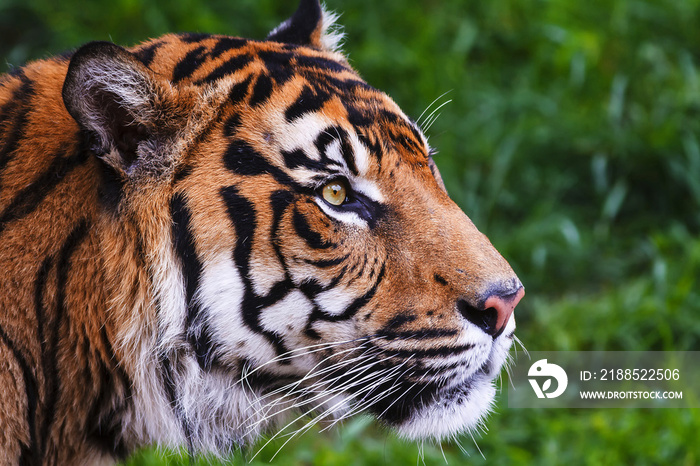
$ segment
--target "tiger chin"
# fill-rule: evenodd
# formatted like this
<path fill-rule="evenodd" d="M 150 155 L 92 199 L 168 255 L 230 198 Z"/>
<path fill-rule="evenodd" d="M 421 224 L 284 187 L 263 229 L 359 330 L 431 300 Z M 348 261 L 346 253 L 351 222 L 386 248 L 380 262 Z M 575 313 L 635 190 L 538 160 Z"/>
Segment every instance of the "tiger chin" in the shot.
<path fill-rule="evenodd" d="M 226 454 L 302 416 L 332 424 L 358 413 L 370 413 L 406 438 L 442 440 L 474 428 L 482 421 L 495 396 L 494 384 L 514 338 L 514 308 L 525 292 L 511 268 L 447 194 L 424 134 L 389 97 L 366 84 L 337 49 L 341 35 L 332 26 L 334 18 L 314 0 L 302 0 L 296 12 L 261 41 L 206 34 L 172 34 L 126 49 L 107 42 L 91 42 L 69 55 L 33 62 L 0 78 L 0 370 L 0 456 L 5 464 L 80 464 L 119 459 L 146 445 L 186 446 L 190 451 Z"/>

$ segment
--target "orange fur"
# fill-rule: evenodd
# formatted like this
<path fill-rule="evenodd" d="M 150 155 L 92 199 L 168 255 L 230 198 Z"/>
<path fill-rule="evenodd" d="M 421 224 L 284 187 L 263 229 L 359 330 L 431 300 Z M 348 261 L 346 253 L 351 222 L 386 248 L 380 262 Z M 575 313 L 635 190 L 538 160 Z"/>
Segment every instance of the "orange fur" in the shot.
<path fill-rule="evenodd" d="M 80 104 L 83 95 L 61 94 L 67 74 L 105 58 L 86 54 L 69 67 L 69 59 L 39 60 L 0 80 L 0 269 L 5 274 L 0 284 L 0 450 L 3 464 L 76 464 L 124 454 L 151 440 L 147 434 L 115 420 L 144 418 L 130 403 L 139 380 L 145 380 L 166 349 L 188 359 L 194 352 L 180 336 L 168 334 L 161 307 L 170 298 L 163 284 L 180 274 L 174 243 L 173 198 L 187 203 L 194 255 L 205 266 L 249 243 L 250 275 L 261 283 L 288 281 L 296 286 L 334 287 L 351 298 L 368 297 L 345 324 L 325 315 L 305 326 L 296 321 L 264 323 L 277 326 L 288 344 L 299 346 L 400 332 L 407 338 L 392 337 L 379 344 L 381 350 L 405 352 L 456 346 L 467 323 L 454 306 L 461 299 L 478 308 L 494 285 L 520 287 L 509 265 L 448 196 L 432 168 L 425 141 L 390 98 L 364 84 L 341 54 L 320 49 L 322 30 L 320 24 L 311 32 L 310 47 L 250 41 L 216 51 L 228 38 L 167 35 L 109 57 L 153 87 L 150 100 L 128 117 L 122 129 L 127 136 L 108 147 L 108 142 L 85 139 L 92 128 Z M 313 175 L 288 168 L 285 150 L 307 144 L 310 136 L 284 114 L 296 105 L 308 105 L 305 92 L 317 98 L 324 82 L 351 82 L 307 114 L 310 123 L 334 129 L 329 138 L 346 131 L 368 155 L 357 154 L 360 174 L 381 192 L 383 209 L 375 226 L 367 228 L 339 221 L 324 213 L 313 188 L 290 191 L 285 177 Z M 256 222 L 253 237 L 241 238 L 221 197 L 223 187 L 232 187 L 251 203 Z M 254 166 L 227 167 L 226 154 L 237 140 L 264 158 L 264 170 L 250 174 Z M 289 77 L 270 79 L 270 56 L 290 61 L 279 65 Z M 278 219 L 270 203 L 280 191 L 289 198 Z M 229 354 L 219 356 L 223 368 L 239 364 L 238 359 Z M 418 337 L 427 329 L 440 329 L 445 335 L 424 339 Z M 110 175 L 121 182 L 117 193 L 107 194 Z M 129 138 L 149 138 L 130 154 Z M 242 65 L 217 76 L 217 69 L 238 60 Z M 250 361 L 263 365 L 270 357 L 262 353 Z M 109 104 L 109 88 L 95 102 Z M 126 155 L 137 157 L 134 166 L 125 165 Z M 69 114 L 63 98 L 74 99 Z"/>

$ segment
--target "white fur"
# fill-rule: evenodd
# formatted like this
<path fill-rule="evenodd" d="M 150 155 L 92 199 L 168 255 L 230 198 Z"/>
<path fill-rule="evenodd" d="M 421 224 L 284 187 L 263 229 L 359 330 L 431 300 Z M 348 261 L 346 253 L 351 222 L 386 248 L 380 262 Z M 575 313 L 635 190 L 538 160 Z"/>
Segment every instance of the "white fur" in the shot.
<path fill-rule="evenodd" d="M 337 22 L 340 16 L 340 15 L 334 12 L 327 10 L 325 5 L 322 5 L 323 24 L 322 27 L 321 42 L 324 49 L 327 50 L 336 52 L 340 51 L 345 35 L 341 27 Z"/>
<path fill-rule="evenodd" d="M 273 305 L 263 309 L 260 312 L 260 321 L 264 328 L 282 335 L 290 334 L 293 335 L 302 334 L 306 321 L 312 310 L 312 304 L 306 296 L 299 291 L 292 291 L 284 298 Z"/>
<path fill-rule="evenodd" d="M 337 286 L 337 287 L 321 293 L 316 296 L 315 299 L 316 304 L 327 314 L 332 315 L 341 315 L 356 298 L 355 294 L 346 287 Z"/>
<path fill-rule="evenodd" d="M 418 440 L 429 438 L 440 441 L 477 428 L 491 409 L 495 395 L 495 387 L 492 381 L 486 377 L 475 377 L 472 381 L 472 388 L 466 396 L 460 396 L 461 402 L 447 403 L 438 400 L 415 413 L 410 419 L 397 427 L 398 434 L 410 440 Z"/>
<path fill-rule="evenodd" d="M 320 198 L 316 198 L 315 201 L 318 206 L 329 216 L 338 220 L 344 223 L 357 226 L 363 228 L 367 228 L 368 226 L 367 222 L 354 212 L 348 211 L 343 212 L 341 211 L 335 210 L 329 206 Z"/>

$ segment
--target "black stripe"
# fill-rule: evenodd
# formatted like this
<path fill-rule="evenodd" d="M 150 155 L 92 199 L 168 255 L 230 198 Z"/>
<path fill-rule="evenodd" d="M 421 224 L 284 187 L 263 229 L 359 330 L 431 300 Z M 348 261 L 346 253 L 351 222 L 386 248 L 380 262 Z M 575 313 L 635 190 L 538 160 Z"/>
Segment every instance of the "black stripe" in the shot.
<path fill-rule="evenodd" d="M 313 230 L 307 221 L 305 216 L 300 213 L 297 209 L 294 209 L 292 222 L 296 233 L 300 237 L 305 241 L 308 246 L 314 249 L 323 249 L 336 248 L 337 244 L 327 241 L 317 232 Z"/>
<path fill-rule="evenodd" d="M 356 128 L 367 128 L 376 123 L 376 114 L 369 112 L 363 108 L 359 108 L 352 102 L 344 98 L 343 103 L 347 113 L 347 117 L 350 124 Z"/>
<path fill-rule="evenodd" d="M 360 141 L 368 150 L 370 154 L 376 157 L 379 165 L 381 166 L 381 162 L 384 152 L 384 147 L 382 144 L 382 138 L 374 134 L 370 135 L 368 130 L 366 133 L 361 131 L 356 131 L 357 136 Z"/>
<path fill-rule="evenodd" d="M 275 180 L 281 184 L 292 186 L 300 190 L 304 189 L 300 185 L 293 180 L 289 175 L 279 168 L 270 164 L 266 158 L 247 143 L 241 140 L 235 140 L 231 142 L 224 155 L 224 165 L 229 170 L 240 175 L 249 176 L 253 176 L 267 174 L 273 176 Z"/>
<path fill-rule="evenodd" d="M 364 401 L 375 400 L 367 409 L 386 423 L 397 425 L 405 421 L 416 411 L 427 404 L 435 402 L 434 397 L 440 387 L 434 383 L 427 383 L 416 380 L 416 376 L 420 376 L 421 370 L 411 364 L 388 378 L 372 374 L 390 369 L 396 365 L 390 365 L 385 361 L 380 361 L 368 355 L 361 364 L 349 370 L 345 367 L 340 368 L 327 378 L 333 379 L 330 388 L 343 389 L 355 396 L 360 405 Z M 391 391 L 396 393 L 391 396 L 380 396 Z"/>
<path fill-rule="evenodd" d="M 19 142 L 23 135 L 32 104 L 31 100 L 35 92 L 33 82 L 26 77 L 23 71 L 19 71 L 18 76 L 21 81 L 21 85 L 15 90 L 7 103 L 0 110 L 0 137 L 2 142 L 0 145 L 0 172 L 4 169 L 17 147 Z M 8 127 L 9 135 L 5 137 L 2 131 L 4 125 L 11 117 L 12 123 Z"/>
<path fill-rule="evenodd" d="M 207 57 L 207 49 L 203 46 L 199 46 L 186 54 L 182 60 L 178 62 L 174 68 L 172 79 L 173 83 L 177 83 L 189 77 L 200 67 Z"/>
<path fill-rule="evenodd" d="M 390 332 L 402 326 L 407 323 L 413 322 L 418 318 L 414 313 L 403 312 L 395 316 L 386 323 L 382 329 L 382 333 Z"/>
<path fill-rule="evenodd" d="M 253 176 L 265 174 L 270 172 L 272 167 L 266 159 L 251 146 L 247 143 L 241 140 L 236 140 L 230 143 L 224 156 L 224 162 L 227 169 L 243 176 Z"/>
<path fill-rule="evenodd" d="M 273 83 L 271 79 L 268 75 L 262 74 L 259 75 L 253 88 L 253 92 L 249 102 L 249 105 L 253 107 L 263 104 L 269 99 L 272 93 L 273 89 Z"/>
<path fill-rule="evenodd" d="M 336 322 L 349 319 L 359 312 L 374 296 L 385 275 L 385 267 L 386 263 L 384 263 L 378 276 L 373 286 L 362 296 L 354 300 L 343 313 L 337 315 L 333 315 L 325 313 L 316 305 L 313 310 L 306 325 L 305 330 L 306 335 L 312 338 L 318 338 L 318 333 L 313 329 L 313 325 L 316 321 L 321 320 L 329 322 Z"/>
<path fill-rule="evenodd" d="M 45 330 L 48 330 L 46 319 L 44 303 L 44 295 L 46 288 L 49 273 L 53 265 L 53 258 L 50 256 L 45 258 L 38 272 L 35 282 L 34 297 L 36 318 L 37 322 L 37 337 L 40 345 L 41 357 L 41 368 L 44 375 L 44 383 L 46 386 L 46 376 L 50 371 L 50 367 L 46 345 L 45 334 Z M 43 450 L 38 452 L 38 457 L 43 458 Z"/>
<path fill-rule="evenodd" d="M 190 210 L 187 206 L 187 199 L 183 193 L 177 193 L 171 198 L 170 210 L 173 221 L 172 228 L 172 234 L 173 246 L 182 268 L 185 285 L 187 312 L 185 325 L 187 338 L 193 348 L 200 367 L 205 370 L 210 369 L 213 350 L 212 340 L 206 324 L 206 317 L 202 311 L 200 304 L 195 299 L 195 294 L 199 286 L 203 267 L 196 250 Z"/>
<path fill-rule="evenodd" d="M 294 169 L 299 167 L 303 167 L 318 172 L 329 172 L 331 167 L 335 166 L 340 168 L 340 164 L 336 163 L 335 161 L 326 159 L 324 154 L 322 152 L 322 160 L 314 160 L 308 157 L 303 149 L 296 149 L 292 151 L 281 150 L 281 154 L 284 160 L 286 167 L 290 169 Z"/>
<path fill-rule="evenodd" d="M 304 259 L 304 262 L 319 268 L 326 268 L 338 265 L 345 261 L 349 258 L 349 254 L 334 259 L 322 260 L 316 260 Z"/>
<path fill-rule="evenodd" d="M 180 33 L 178 35 L 179 39 L 186 43 L 194 43 L 211 38 L 211 34 L 203 33 Z"/>
<path fill-rule="evenodd" d="M 97 351 L 98 379 L 93 381 L 99 393 L 98 397 L 93 401 L 88 411 L 87 419 L 91 421 L 87 434 L 88 438 L 104 451 L 121 460 L 125 459 L 128 455 L 128 450 L 122 438 L 123 427 L 121 422 L 123 413 L 126 409 L 127 400 L 131 400 L 131 382 L 121 366 L 116 363 L 116 355 L 107 335 L 106 329 L 103 325 L 100 334 L 105 353 Z M 123 393 L 117 393 L 118 389 Z"/>
<path fill-rule="evenodd" d="M 230 116 L 227 120 L 224 125 L 224 133 L 225 137 L 229 138 L 233 138 L 237 136 L 238 131 L 241 125 L 241 117 L 240 113 L 234 112 Z"/>
<path fill-rule="evenodd" d="M 295 68 L 292 62 L 294 55 L 288 52 L 262 51 L 257 54 L 264 62 L 269 75 L 274 79 L 278 86 L 281 86 L 296 74 Z"/>
<path fill-rule="evenodd" d="M 58 153 L 53 155 L 53 159 L 49 167 L 33 182 L 21 190 L 11 201 L 4 211 L 0 215 L 0 234 L 10 222 L 18 220 L 32 213 L 48 195 L 63 179 L 69 175 L 71 171 L 86 161 L 87 157 L 85 151 L 79 150 L 73 155 L 69 157 L 64 157 L 60 156 L 66 151 L 61 149 Z"/>
<path fill-rule="evenodd" d="M 241 55 L 236 55 L 230 58 L 216 68 L 206 76 L 195 83 L 198 85 L 207 84 L 225 76 L 230 75 L 243 68 L 253 61 L 253 58 L 247 54 L 239 54 Z"/>
<path fill-rule="evenodd" d="M 345 65 L 337 61 L 317 56 L 296 55 L 296 62 L 298 66 L 308 68 L 318 69 L 323 70 L 327 70 L 335 72 L 353 71 Z"/>
<path fill-rule="evenodd" d="M 414 358 L 444 356 L 451 356 L 472 350 L 475 346 L 472 344 L 468 344 L 464 345 L 460 345 L 451 347 L 440 347 L 424 349 L 401 349 L 397 350 L 385 348 L 380 348 L 375 345 L 371 345 L 380 349 L 384 353 L 394 356 Z"/>
<path fill-rule="evenodd" d="M 176 379 L 177 369 L 173 364 L 177 365 L 177 357 L 174 353 L 170 355 L 160 355 L 160 363 L 162 368 L 163 384 L 166 396 L 169 404 L 181 426 L 188 445 L 189 452 L 193 451 L 193 437 L 192 428 L 184 410 L 178 398 L 177 389 L 178 380 Z M 170 360 L 171 356 L 175 361 Z"/>
<path fill-rule="evenodd" d="M 337 74 L 327 73 L 318 75 L 318 84 L 322 86 L 325 91 L 331 94 L 343 94 L 347 95 L 356 93 L 359 91 L 363 91 L 380 92 L 362 80 L 357 75 L 353 78 L 340 78 Z"/>
<path fill-rule="evenodd" d="M 60 331 L 63 326 L 67 307 L 67 299 L 66 295 L 69 277 L 71 272 L 71 257 L 86 237 L 89 230 L 89 223 L 83 218 L 69 234 L 59 252 L 56 267 L 57 282 L 56 295 L 56 312 L 49 328 L 52 332 L 48 336 L 48 344 L 46 351 L 44 380 L 46 397 L 44 405 L 44 415 L 40 438 L 42 439 L 41 451 L 45 453 L 51 426 L 55 419 L 56 411 L 56 404 L 61 390 L 60 381 L 61 374 L 58 364 L 58 355 L 60 344 Z"/>
<path fill-rule="evenodd" d="M 291 122 L 309 113 L 315 112 L 321 109 L 330 98 L 329 94 L 318 88 L 315 90 L 308 86 L 304 86 L 301 93 L 294 103 L 287 108 L 285 112 L 285 117 L 288 122 Z"/>
<path fill-rule="evenodd" d="M 344 148 L 345 142 L 348 136 L 346 131 L 342 128 L 338 126 L 333 126 L 325 129 L 319 134 L 314 142 L 314 145 L 318 151 L 321 157 L 321 163 L 327 167 L 334 166 L 342 167 L 343 166 L 327 155 L 328 146 L 335 142 L 340 142 L 341 146 L 341 152 Z M 350 169 L 350 164 L 348 164 L 346 158 L 346 163 Z M 352 162 L 352 166 L 354 166 L 354 159 Z M 341 154 L 344 158 L 345 158 L 345 154 Z"/>
<path fill-rule="evenodd" d="M 12 353 L 22 372 L 25 387 L 27 403 L 27 426 L 29 430 L 30 441 L 28 446 L 22 445 L 21 450 L 22 451 L 19 464 L 24 465 L 40 464 L 41 460 L 41 454 L 38 444 L 36 426 L 36 418 L 38 399 L 38 391 L 36 378 L 25 358 L 13 342 L 6 333 L 2 327 L 0 327 L 0 339 Z"/>
<path fill-rule="evenodd" d="M 172 186 L 174 186 L 192 174 L 194 169 L 192 165 L 188 164 L 183 164 L 177 168 L 173 176 Z"/>
<path fill-rule="evenodd" d="M 436 282 L 444 286 L 448 284 L 447 280 L 443 277 L 437 273 L 435 273 L 433 277 Z"/>
<path fill-rule="evenodd" d="M 37 324 L 37 334 L 41 349 L 42 359 L 43 359 L 46 352 L 44 336 L 44 329 L 46 328 L 44 304 L 43 302 L 44 294 L 47 282 L 47 277 L 49 272 L 53 265 L 53 258 L 50 256 L 44 259 L 37 275 L 37 277 L 34 283 L 35 285 L 34 299 Z"/>
<path fill-rule="evenodd" d="M 350 318 L 353 316 L 368 303 L 374 296 L 385 275 L 386 263 L 383 263 L 381 270 L 374 284 L 370 290 L 361 297 L 357 298 L 341 315 L 335 316 L 328 316 L 324 317 L 324 320 L 330 320 L 325 317 L 331 317 L 330 321 L 345 320 Z"/>
<path fill-rule="evenodd" d="M 419 339 L 442 338 L 456 336 L 459 332 L 455 330 L 445 329 L 422 329 L 420 330 L 399 332 L 383 331 L 379 332 L 374 336 L 389 340 L 398 340 Z"/>
<path fill-rule="evenodd" d="M 280 248 L 280 240 L 279 236 L 282 217 L 287 208 L 294 202 L 294 196 L 292 192 L 285 190 L 279 190 L 272 193 L 270 197 L 270 204 L 273 215 L 273 221 L 271 227 L 270 237 L 272 246 L 278 260 L 285 271 L 285 275 L 289 280 L 288 266 Z"/>
<path fill-rule="evenodd" d="M 236 245 L 232 255 L 244 285 L 244 294 L 241 305 L 244 323 L 253 331 L 261 334 L 266 337 L 274 347 L 278 354 L 284 354 L 287 350 L 280 336 L 274 332 L 266 330 L 260 325 L 259 314 L 262 309 L 275 303 L 282 299 L 290 292 L 293 287 L 291 281 L 287 279 L 274 285 L 268 296 L 258 296 L 254 291 L 250 273 L 250 258 L 252 251 L 252 245 L 255 232 L 258 226 L 254 206 L 251 202 L 239 193 L 235 186 L 223 187 L 220 193 L 226 206 L 229 218 L 234 226 L 236 233 Z"/>
<path fill-rule="evenodd" d="M 355 260 L 353 264 L 348 273 L 353 277 L 348 281 L 347 286 L 352 285 L 358 279 L 363 276 L 364 272 L 367 262 L 367 255 L 363 255 L 361 263 L 356 261 Z"/>
<path fill-rule="evenodd" d="M 155 56 L 156 51 L 164 44 L 161 42 L 155 42 L 145 47 L 141 48 L 133 53 L 137 58 L 140 61 L 147 67 L 151 64 Z"/>
<path fill-rule="evenodd" d="M 381 398 L 367 409 L 386 423 L 397 426 L 405 422 L 416 412 L 424 406 L 428 405 L 435 402 L 435 398 L 439 388 L 435 383 L 423 383 L 407 380 L 390 380 L 373 389 L 369 394 L 364 395 L 365 400 L 380 393 L 384 393 L 394 389 L 396 393 L 401 394 L 401 398 L 397 399 L 396 396 L 385 397 Z"/>
<path fill-rule="evenodd" d="M 252 80 L 253 75 L 248 75 L 245 80 L 239 82 L 232 86 L 229 95 L 229 102 L 235 105 L 239 103 L 244 100 L 247 96 L 248 91 Z"/>
<path fill-rule="evenodd" d="M 100 180 L 98 186 L 98 197 L 99 201 L 106 209 L 116 213 L 124 194 L 124 181 L 121 174 L 111 165 L 101 158 L 97 157 L 97 164 Z"/>
<path fill-rule="evenodd" d="M 243 47 L 249 42 L 245 39 L 233 37 L 223 37 L 218 40 L 216 44 L 212 49 L 210 53 L 210 56 L 215 59 L 224 53 L 228 51 L 238 49 Z"/>
<path fill-rule="evenodd" d="M 341 140 L 341 153 L 346 163 L 348 168 L 354 176 L 358 176 L 359 172 L 355 161 L 355 157 L 354 150 L 346 134 Z"/>

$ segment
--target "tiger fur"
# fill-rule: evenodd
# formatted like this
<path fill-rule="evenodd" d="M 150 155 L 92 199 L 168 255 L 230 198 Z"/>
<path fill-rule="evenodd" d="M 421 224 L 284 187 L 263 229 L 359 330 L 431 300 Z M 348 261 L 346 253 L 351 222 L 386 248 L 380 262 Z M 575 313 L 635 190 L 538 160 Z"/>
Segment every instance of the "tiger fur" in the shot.
<path fill-rule="evenodd" d="M 154 443 L 225 454 L 305 412 L 332 423 L 357 412 L 369 412 L 406 438 L 441 440 L 478 426 L 492 403 L 496 378 L 514 338 L 513 309 L 525 292 L 512 269 L 448 196 L 423 134 L 389 97 L 366 84 L 335 49 L 339 36 L 327 33 L 333 18 L 314 0 L 302 0 L 296 13 L 262 41 L 203 34 L 169 34 L 127 50 L 106 42 L 89 43 L 72 54 L 33 62 L 0 78 L 0 317 L 0 462 L 4 464 L 87 464 L 122 459 L 139 447 Z"/>

